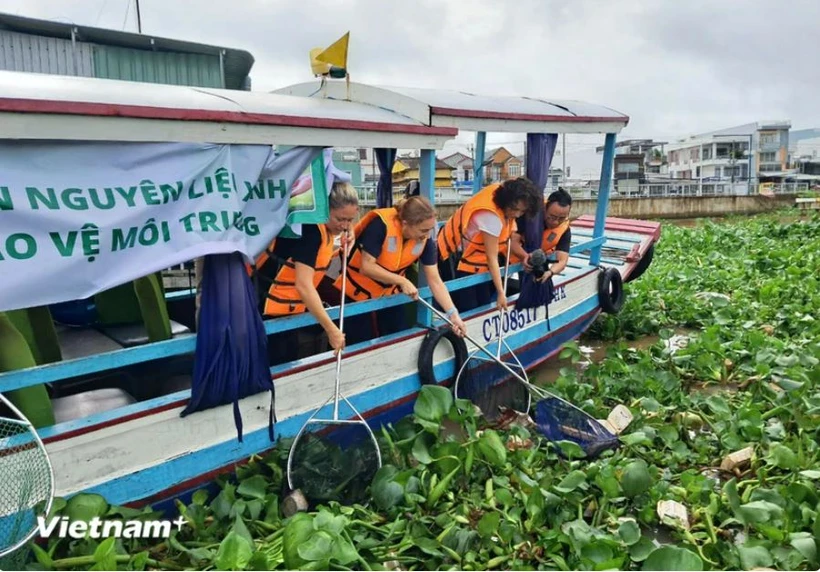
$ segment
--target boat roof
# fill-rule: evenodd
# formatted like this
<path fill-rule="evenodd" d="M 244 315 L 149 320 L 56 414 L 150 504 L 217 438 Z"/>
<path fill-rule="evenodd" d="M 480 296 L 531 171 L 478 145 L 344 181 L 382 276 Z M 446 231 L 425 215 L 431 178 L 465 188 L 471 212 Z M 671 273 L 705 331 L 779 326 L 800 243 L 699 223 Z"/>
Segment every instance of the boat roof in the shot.
<path fill-rule="evenodd" d="M 388 147 L 430 149 L 441 149 L 446 141 L 457 135 L 457 128 L 436 126 L 390 110 L 362 103 L 324 98 L 310 98 L 259 92 L 171 85 L 21 72 L 0 71 L 0 139 L 105 140 L 144 142 L 161 141 L 334 146 L 341 147 Z"/>
<path fill-rule="evenodd" d="M 349 100 L 391 110 L 432 126 L 443 127 L 455 127 L 461 130 L 493 132 L 542 133 L 619 133 L 628 123 L 628 116 L 605 106 L 578 101 L 514 96 L 487 96 L 462 91 L 384 86 L 373 86 L 350 82 Z M 272 92 L 315 99 L 327 98 L 341 100 L 348 98 L 348 89 L 343 81 L 328 81 L 321 90 L 319 80 L 291 85 Z"/>

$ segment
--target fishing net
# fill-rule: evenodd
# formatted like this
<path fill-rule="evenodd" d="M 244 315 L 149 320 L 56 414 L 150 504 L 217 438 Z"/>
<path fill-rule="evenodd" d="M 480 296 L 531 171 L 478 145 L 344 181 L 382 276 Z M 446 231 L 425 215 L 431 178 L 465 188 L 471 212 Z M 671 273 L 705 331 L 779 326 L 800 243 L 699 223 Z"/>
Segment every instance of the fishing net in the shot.
<path fill-rule="evenodd" d="M 374 442 L 368 429 L 362 423 L 343 423 L 328 421 L 312 423 L 308 426 L 313 430 L 303 432 L 293 446 L 289 483 L 292 490 L 300 490 L 307 499 L 313 503 L 336 501 L 342 504 L 360 503 L 366 500 L 366 492 L 381 464 L 378 447 Z"/>
<path fill-rule="evenodd" d="M 491 422 L 495 421 L 504 409 L 511 409 L 527 413 L 530 406 L 530 392 L 519 380 L 516 375 L 526 378 L 526 371 L 511 351 L 504 351 L 504 345 L 501 341 L 502 353 L 498 353 L 499 342 L 494 342 L 495 348 L 487 347 L 494 355 L 496 359 L 490 357 L 480 350 L 473 351 L 465 361 L 457 375 L 454 390 L 456 398 L 468 399 L 479 408 L 486 419 Z"/>
<path fill-rule="evenodd" d="M 619 442 L 618 437 L 609 431 L 599 422 L 585 412 L 563 400 L 553 396 L 547 395 L 536 403 L 534 409 L 534 421 L 539 432 L 551 441 L 569 441 L 574 442 L 580 446 L 588 458 L 596 457 L 605 450 L 617 448 Z"/>
<path fill-rule="evenodd" d="M 37 517 L 47 515 L 50 510 L 54 487 L 51 465 L 44 447 L 34 429 L 18 410 L 0 395 L 0 400 L 5 410 L 18 418 L 8 417 L 5 411 L 0 419 L 0 557 L 4 557 L 3 565 L 8 566 L 8 555 L 16 551 L 35 535 L 37 528 Z"/>

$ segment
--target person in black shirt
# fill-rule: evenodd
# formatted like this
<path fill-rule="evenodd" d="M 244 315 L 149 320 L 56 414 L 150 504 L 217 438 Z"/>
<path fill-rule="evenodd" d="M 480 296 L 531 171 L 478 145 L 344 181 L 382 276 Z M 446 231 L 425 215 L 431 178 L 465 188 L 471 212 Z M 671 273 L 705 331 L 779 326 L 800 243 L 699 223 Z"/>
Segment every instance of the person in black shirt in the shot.
<path fill-rule="evenodd" d="M 309 311 L 327 335 L 330 347 L 337 352 L 345 347 L 345 337 L 327 313 L 317 288 L 324 278 L 333 257 L 338 251 L 334 244 L 335 237 L 340 236 L 343 248 L 351 239 L 349 230 L 358 212 L 358 199 L 355 189 L 347 183 L 337 183 L 329 195 L 329 218 L 327 223 L 317 225 L 303 224 L 301 238 L 277 237 L 270 248 L 256 261 L 257 274 L 268 278 L 265 282 L 271 286 L 264 295 L 263 312 L 265 316 L 274 317 L 293 315 Z M 272 336 L 272 354 L 276 363 L 289 361 L 314 352 L 300 352 L 298 342 L 299 330 L 284 332 L 280 335 Z M 315 337 L 322 331 L 311 325 L 301 333 Z"/>
<path fill-rule="evenodd" d="M 569 253 L 571 242 L 571 231 L 569 223 L 572 201 L 571 195 L 560 187 L 548 196 L 544 209 L 544 226 L 539 247 L 553 262 L 548 271 L 543 274 L 539 281 L 544 282 L 550 278 L 561 273 L 565 268 L 569 260 Z M 523 236 L 517 233 L 513 235 L 512 248 L 514 254 L 523 260 L 523 266 L 526 271 L 532 271 L 529 261 L 530 254 L 524 248 Z M 518 219 L 519 230 L 525 228 L 525 221 Z"/>

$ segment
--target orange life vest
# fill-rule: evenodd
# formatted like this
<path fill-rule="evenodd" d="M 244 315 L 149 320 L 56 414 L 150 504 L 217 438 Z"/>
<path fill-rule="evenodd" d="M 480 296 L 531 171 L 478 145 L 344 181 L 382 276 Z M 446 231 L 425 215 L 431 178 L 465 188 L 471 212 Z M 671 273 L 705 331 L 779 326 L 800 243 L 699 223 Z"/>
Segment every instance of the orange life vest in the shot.
<path fill-rule="evenodd" d="M 548 255 L 553 253 L 560 240 L 569 228 L 569 221 L 564 221 L 557 227 L 553 229 L 545 228 L 542 236 L 541 249 L 544 253 Z"/>
<path fill-rule="evenodd" d="M 295 262 L 290 258 L 283 262 L 272 283 L 266 297 L 263 314 L 270 316 L 279 316 L 306 312 L 306 307 L 296 289 L 296 277 Z M 335 252 L 333 238 L 324 224 L 318 224 L 318 228 L 321 236 L 321 244 L 317 254 L 313 277 L 313 285 L 318 286 L 328 269 L 332 258 Z M 257 260 L 255 265 L 257 269 L 261 268 L 273 254 L 276 240 L 274 240 L 266 250 Z"/>
<path fill-rule="evenodd" d="M 480 273 L 488 271 L 487 256 L 483 241 L 483 237 L 480 232 L 470 240 L 465 237 L 466 230 L 472 216 L 479 211 L 489 211 L 498 216 L 502 222 L 502 230 L 498 238 L 499 244 L 498 248 L 499 254 L 507 256 L 507 241 L 516 228 L 515 219 L 505 219 L 504 211 L 493 202 L 494 192 L 502 185 L 492 184 L 485 187 L 461 206 L 440 230 L 437 237 L 437 242 L 440 258 L 444 260 L 457 251 L 461 250 L 463 241 L 468 242 L 462 253 L 457 269 L 469 273 Z"/>
<path fill-rule="evenodd" d="M 395 208 L 374 209 L 365 215 L 355 227 L 354 233 L 358 238 L 367 226 L 378 216 L 385 224 L 387 229 L 385 240 L 380 254 L 376 259 L 376 263 L 383 268 L 395 274 L 404 275 L 407 269 L 419 259 L 424 249 L 427 239 L 417 240 L 404 240 L 402 233 L 402 225 Z M 399 286 L 383 283 L 366 276 L 362 271 L 362 245 L 357 242 L 353 248 L 348 264 L 347 282 L 345 292 L 348 297 L 358 301 L 390 295 L 399 291 Z M 342 276 L 340 275 L 333 284 L 341 291 Z"/>

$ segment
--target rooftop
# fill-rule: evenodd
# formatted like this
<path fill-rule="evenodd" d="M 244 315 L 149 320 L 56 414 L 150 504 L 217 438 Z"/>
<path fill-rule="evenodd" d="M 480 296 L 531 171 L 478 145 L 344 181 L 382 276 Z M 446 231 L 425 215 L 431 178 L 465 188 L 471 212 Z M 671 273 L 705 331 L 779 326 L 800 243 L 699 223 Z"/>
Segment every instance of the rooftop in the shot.
<path fill-rule="evenodd" d="M 150 51 L 160 51 L 218 56 L 223 54 L 226 87 L 240 90 L 254 63 L 254 58 L 248 51 L 218 46 L 202 44 L 148 35 L 47 20 L 29 18 L 0 12 L 0 30 L 71 40 L 72 38 L 84 42 Z"/>

